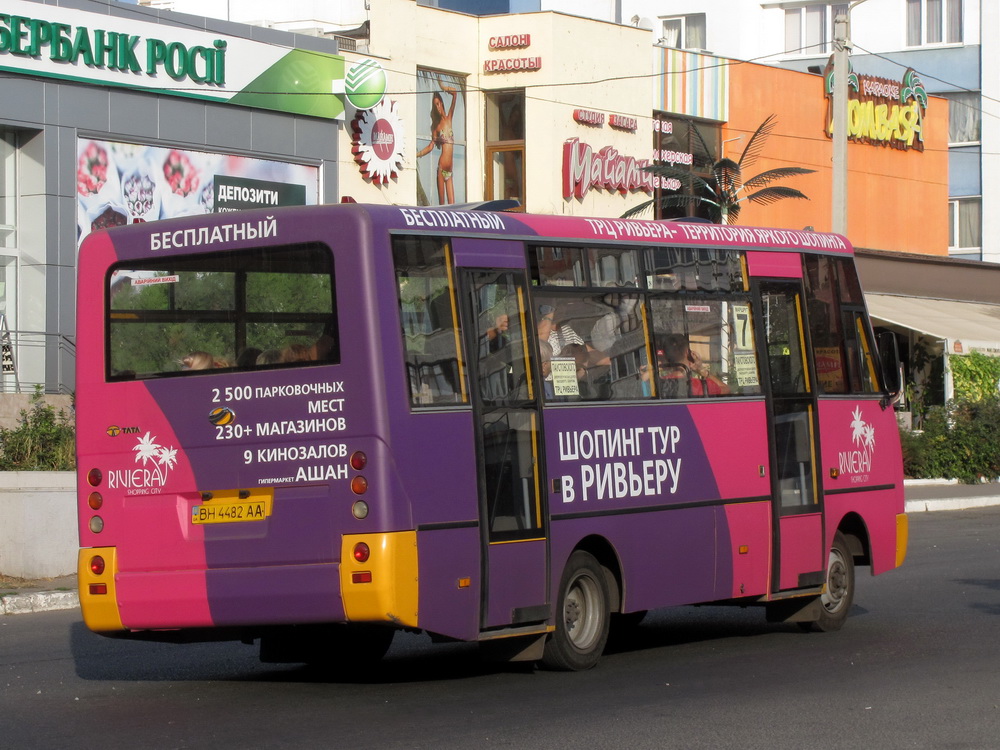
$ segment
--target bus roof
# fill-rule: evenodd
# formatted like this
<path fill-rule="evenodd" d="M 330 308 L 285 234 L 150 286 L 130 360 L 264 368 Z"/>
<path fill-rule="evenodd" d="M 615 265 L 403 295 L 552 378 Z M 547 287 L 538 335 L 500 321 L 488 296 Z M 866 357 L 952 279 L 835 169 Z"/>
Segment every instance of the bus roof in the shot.
<path fill-rule="evenodd" d="M 563 240 L 567 239 L 602 242 L 644 242 L 677 245 L 702 245 L 785 250 L 853 253 L 853 247 L 845 237 L 836 234 L 802 230 L 712 224 L 704 221 L 648 220 L 485 212 L 448 208 L 378 207 L 367 207 L 375 217 L 385 211 L 398 214 L 406 229 L 466 231 L 478 232 L 484 230 L 511 236 L 529 236 Z"/>
<path fill-rule="evenodd" d="M 293 235 L 300 241 L 316 217 L 342 213 L 365 214 L 376 229 L 392 232 L 410 232 L 459 236 L 489 236 L 536 241 L 606 244 L 620 243 L 720 247 L 768 250 L 852 254 L 854 249 L 846 238 L 837 234 L 802 230 L 713 224 L 701 221 L 649 220 L 546 215 L 487 211 L 463 207 L 412 207 L 357 204 L 273 208 L 166 220 L 104 230 L 109 231 L 117 246 L 119 240 L 147 245 L 146 251 L 207 251 L 233 248 L 232 240 L 265 239 L 280 242 Z"/>

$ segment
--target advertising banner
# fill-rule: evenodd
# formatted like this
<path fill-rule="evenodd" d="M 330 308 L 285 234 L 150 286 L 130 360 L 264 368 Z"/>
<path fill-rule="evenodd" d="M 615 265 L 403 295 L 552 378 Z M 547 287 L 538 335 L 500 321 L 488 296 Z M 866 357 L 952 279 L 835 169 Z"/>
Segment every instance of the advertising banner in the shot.
<path fill-rule="evenodd" d="M 146 90 L 158 93 L 331 119 L 344 118 L 344 60 L 341 56 L 279 46 L 197 29 L 154 23 L 19 0 L 0 0 L 0 70 L 104 85 Z"/>
<path fill-rule="evenodd" d="M 95 229 L 203 213 L 214 213 L 289 205 L 315 205 L 318 201 L 318 167 L 206 152 L 79 138 L 77 157 L 78 242 Z"/>
<path fill-rule="evenodd" d="M 418 205 L 446 205 L 466 202 L 466 107 L 464 78 L 437 71 L 418 70 L 417 76 L 417 147 Z"/>

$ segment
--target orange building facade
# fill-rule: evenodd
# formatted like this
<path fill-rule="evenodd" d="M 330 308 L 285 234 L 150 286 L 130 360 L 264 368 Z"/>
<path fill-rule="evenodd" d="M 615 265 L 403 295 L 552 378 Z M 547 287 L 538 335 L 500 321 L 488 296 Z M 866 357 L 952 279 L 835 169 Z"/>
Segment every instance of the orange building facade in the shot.
<path fill-rule="evenodd" d="M 831 111 L 825 75 L 791 71 L 763 65 L 683 53 L 685 60 L 673 51 L 664 54 L 663 74 L 668 86 L 687 89 L 664 97 L 663 105 L 703 116 L 708 113 L 721 121 L 719 153 L 738 162 L 752 134 L 770 114 L 777 120 L 758 158 L 743 170 L 743 179 L 780 167 L 804 167 L 815 172 L 779 180 L 774 183 L 802 191 L 809 200 L 785 199 L 766 206 L 743 202 L 739 224 L 832 230 L 833 142 L 827 133 Z M 847 169 L 847 235 L 856 247 L 934 255 L 948 255 L 948 101 L 934 97 L 900 106 L 898 98 L 906 83 L 867 78 L 856 72 L 860 92 L 851 91 Z"/>

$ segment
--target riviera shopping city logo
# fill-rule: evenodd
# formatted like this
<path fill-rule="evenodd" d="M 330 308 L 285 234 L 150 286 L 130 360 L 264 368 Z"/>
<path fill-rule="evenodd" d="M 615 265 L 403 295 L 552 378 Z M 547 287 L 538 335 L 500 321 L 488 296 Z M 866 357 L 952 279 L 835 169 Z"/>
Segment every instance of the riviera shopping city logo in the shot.
<path fill-rule="evenodd" d="M 108 477 L 108 489 L 124 489 L 126 494 L 135 495 L 149 494 L 152 490 L 164 487 L 170 471 L 177 463 L 177 448 L 162 446 L 156 442 L 157 438 L 147 431 L 144 436 L 137 438 L 137 444 L 132 448 L 136 453 L 134 462 L 143 464 L 141 468 L 122 469 L 110 471 Z"/>
<path fill-rule="evenodd" d="M 345 78 L 345 93 L 348 100 L 353 106 L 360 110 L 370 109 L 376 106 L 382 101 L 387 89 L 387 80 L 385 72 L 381 65 L 373 60 L 368 59 L 357 63 L 350 67 Z"/>
<path fill-rule="evenodd" d="M 851 423 L 853 450 L 841 451 L 839 455 L 839 469 L 841 474 L 848 474 L 852 476 L 852 482 L 860 482 L 867 481 L 872 465 L 872 457 L 876 442 L 874 425 L 864 420 L 860 405 L 853 410 Z"/>

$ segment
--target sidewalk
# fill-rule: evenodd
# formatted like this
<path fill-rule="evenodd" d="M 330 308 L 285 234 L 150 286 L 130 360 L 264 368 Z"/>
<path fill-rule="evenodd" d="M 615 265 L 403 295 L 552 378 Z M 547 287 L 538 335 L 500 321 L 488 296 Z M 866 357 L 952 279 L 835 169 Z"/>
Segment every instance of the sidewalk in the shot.
<path fill-rule="evenodd" d="M 66 609 L 73 609 L 79 607 L 79 598 L 77 590 L 77 575 L 35 580 L 13 579 L 0 577 L 0 615 L 28 613 Z"/>
<path fill-rule="evenodd" d="M 1000 483 L 990 483 L 974 485 L 961 484 L 954 480 L 905 480 L 906 512 L 911 513 L 927 511 L 960 510 L 978 507 L 1000 505 Z"/>
<path fill-rule="evenodd" d="M 1000 483 L 973 485 L 964 485 L 952 480 L 905 480 L 906 513 L 953 510 L 1000 505 Z M 79 607 L 76 575 L 71 575 L 59 578 L 35 580 L 7 579 L 0 577 L 0 615 L 27 613 L 75 608 Z"/>

